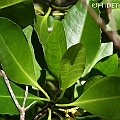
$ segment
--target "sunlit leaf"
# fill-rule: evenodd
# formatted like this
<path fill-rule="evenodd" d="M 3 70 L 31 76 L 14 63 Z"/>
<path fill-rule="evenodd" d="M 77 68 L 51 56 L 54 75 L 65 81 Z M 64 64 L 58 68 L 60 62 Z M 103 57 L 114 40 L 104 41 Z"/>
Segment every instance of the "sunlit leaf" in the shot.
<path fill-rule="evenodd" d="M 109 57 L 110 58 L 103 60 L 105 61 L 100 61 L 100 62 L 96 64 L 94 68 L 99 70 L 100 71 L 105 75 L 114 75 L 114 74 L 118 67 L 118 58 L 117 54 L 115 54 Z"/>
<path fill-rule="evenodd" d="M 120 77 L 114 76 L 110 76 L 99 80 L 88 88 L 75 102 L 67 104 L 56 104 L 56 106 L 66 107 L 67 106 L 77 106 L 99 117 L 112 120 L 116 120 L 120 119 L 120 105 L 118 104 L 120 100 Z"/>
<path fill-rule="evenodd" d="M 5 18 L 0 18 L 0 25 L 1 23 L 0 32 L 0 61 L 5 72 L 10 79 L 15 82 L 22 84 L 30 85 L 34 86 L 39 87 L 39 86 L 35 77 L 33 61 L 31 52 L 28 44 L 21 29 L 14 23 L 11 21 Z"/>
<path fill-rule="evenodd" d="M 42 16 L 36 15 L 36 18 L 34 26 L 37 34 L 38 34 L 39 40 L 45 48 L 46 43 L 49 33 L 48 32 L 47 19 L 50 13 L 51 10 L 50 7 L 46 15 L 44 16 Z"/>
<path fill-rule="evenodd" d="M 101 80 L 103 77 L 99 75 L 98 75 L 96 76 L 95 76 L 91 78 L 88 79 L 84 85 L 84 91 L 85 91 L 94 84 Z"/>
<path fill-rule="evenodd" d="M 31 51 L 32 55 L 34 68 L 36 79 L 37 81 L 40 76 L 40 70 L 42 70 L 38 63 L 37 62 L 35 56 L 34 50 L 31 42 L 31 38 L 33 29 L 31 26 L 29 26 L 24 29 L 23 30 L 24 33 L 26 37 Z"/>
<path fill-rule="evenodd" d="M 94 57 L 92 62 L 90 62 L 92 63 L 88 65 L 85 70 L 82 76 L 84 76 L 91 71 L 91 70 L 98 61 L 105 57 L 109 56 L 113 54 L 113 43 L 111 42 L 109 43 L 102 43 L 100 48 L 95 57 Z"/>
<path fill-rule="evenodd" d="M 49 69 L 55 76 L 59 78 L 59 73 L 60 61 L 62 57 L 66 50 L 66 41 L 63 27 L 62 23 L 59 21 L 55 21 L 54 26 L 54 27 L 48 38 L 45 48 L 45 56 L 47 64 L 47 65 Z"/>
<path fill-rule="evenodd" d="M 65 28 L 65 33 L 66 37 L 67 45 L 68 48 L 73 45 L 77 43 L 82 42 L 86 49 L 87 59 L 86 63 L 87 65 L 91 63 L 93 60 L 100 46 L 100 35 L 101 33 L 100 28 L 95 21 L 89 14 L 87 11 L 86 7 L 79 1 L 76 5 L 72 6 L 72 7 L 69 11 L 65 16 L 65 19 L 61 22 L 63 22 L 64 30 Z M 87 2 L 89 5 L 92 4 L 93 1 L 88 0 Z M 98 8 L 93 9 L 98 13 Z"/>
<path fill-rule="evenodd" d="M 61 82 L 61 89 L 64 90 L 69 87 L 73 85 L 81 76 L 84 70 L 86 61 L 86 52 L 84 46 L 80 43 L 77 44 L 71 47 L 66 51 L 61 60 L 60 68 Z"/>
<path fill-rule="evenodd" d="M 81 96 L 73 103 L 71 104 L 75 106 L 79 106 L 79 107 L 84 109 L 93 114 L 102 118 L 110 119 L 112 120 L 116 119 L 120 119 L 120 105 L 118 104 L 120 100 L 120 86 L 119 88 L 120 84 L 120 77 L 116 77 L 113 76 L 104 78 L 101 80 L 97 82 L 90 87 L 84 92 L 82 96 Z"/>

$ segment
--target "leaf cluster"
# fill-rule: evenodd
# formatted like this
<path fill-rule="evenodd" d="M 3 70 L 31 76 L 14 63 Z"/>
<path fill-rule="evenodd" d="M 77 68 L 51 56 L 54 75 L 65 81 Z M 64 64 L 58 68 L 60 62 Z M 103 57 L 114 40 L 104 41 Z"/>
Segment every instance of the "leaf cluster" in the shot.
<path fill-rule="evenodd" d="M 40 115 L 39 120 L 46 119 L 50 120 L 55 119 L 68 120 L 93 119 L 97 120 L 104 119 L 116 120 L 120 119 L 120 108 L 119 104 L 120 98 L 120 67 L 117 52 L 113 44 L 88 12 L 85 6 L 79 1 L 73 5 L 61 7 L 57 6 L 54 0 L 47 7 L 42 3 L 34 4 L 32 0 L 5 0 L 0 2 L 0 66 L 5 72 L 9 80 L 16 97 L 21 105 L 24 97 L 25 87 L 27 84 L 29 87 L 29 92 L 26 103 L 26 106 L 35 101 L 37 102 L 26 112 L 26 120 L 36 117 L 36 115 Z M 14 103 L 4 82 L 4 79 L 0 75 L 0 119 L 6 120 L 8 119 L 12 120 L 19 119 L 19 112 Z M 106 15 L 107 13 L 105 8 L 97 7 L 93 10 L 106 21 L 108 31 L 112 32 L 108 17 Z M 113 15 L 116 23 L 118 34 L 120 29 L 119 18 L 119 8 L 112 8 Z M 96 1 L 88 0 L 88 5 L 92 6 L 95 2 L 97 4 L 99 3 Z M 98 4 L 106 3 L 104 1 Z"/>

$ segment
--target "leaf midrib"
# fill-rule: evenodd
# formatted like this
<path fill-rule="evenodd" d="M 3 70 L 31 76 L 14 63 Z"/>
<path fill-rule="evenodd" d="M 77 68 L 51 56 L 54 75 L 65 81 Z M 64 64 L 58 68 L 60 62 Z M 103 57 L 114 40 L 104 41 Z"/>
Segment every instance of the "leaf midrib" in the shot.
<path fill-rule="evenodd" d="M 90 72 L 90 71 L 98 61 L 99 61 L 103 58 L 104 58 L 104 56 L 102 57 L 98 57 L 102 55 L 101 54 L 104 52 L 104 48 L 105 50 L 107 46 L 108 48 L 108 43 L 107 45 L 101 46 L 100 47 L 96 55 L 95 56 L 94 60 L 87 66 L 82 76 L 82 77 L 86 75 L 86 74 Z M 101 45 L 102 45 L 102 44 L 101 43 Z M 107 54 L 107 56 L 108 56 L 108 55 Z M 98 60 L 98 58 L 99 58 L 99 59 Z"/>
<path fill-rule="evenodd" d="M 79 104 L 91 103 L 92 102 L 103 101 L 107 100 L 120 98 L 120 96 L 116 96 L 112 97 L 102 98 L 100 98 L 89 100 L 83 100 L 82 102 L 82 100 L 79 102 L 75 101 L 77 102 L 71 103 L 75 105 L 76 103 L 76 105 Z"/>
<path fill-rule="evenodd" d="M 41 100 L 41 98 L 33 97 L 29 97 L 28 95 L 27 99 L 34 100 Z M 0 95 L 0 98 L 10 98 L 11 100 L 11 96 Z M 23 96 L 16 96 L 17 99 L 23 99 L 25 97 Z"/>
<path fill-rule="evenodd" d="M 0 9 L 3 9 L 8 7 L 13 6 L 20 3 L 27 1 L 28 0 L 21 0 L 16 2 L 10 3 L 6 5 L 1 6 Z"/>
<path fill-rule="evenodd" d="M 74 57 L 74 53 L 75 53 L 79 46 L 78 47 L 79 43 L 73 52 L 71 57 L 68 61 L 69 67 L 68 65 L 68 70 L 66 78 L 66 84 L 64 88 L 64 91 L 68 86 L 68 80 L 69 76 L 70 68 L 74 67 L 74 65 L 71 65 L 70 62 L 73 57 Z M 78 51 L 77 54 L 77 55 L 74 61 L 75 62 L 77 58 L 79 51 L 84 47 L 82 46 L 81 46 Z"/>
<path fill-rule="evenodd" d="M 40 39 L 41 37 L 42 26 L 44 25 L 44 21 L 46 21 L 51 11 L 51 8 L 49 8 L 45 16 L 44 16 L 40 25 Z M 48 40 L 47 38 L 45 45 L 46 47 L 47 40 Z M 38 34 L 39 34 L 39 33 L 38 32 Z M 48 32 L 48 34 L 49 34 L 49 33 Z"/>
<path fill-rule="evenodd" d="M 86 14 L 84 15 L 86 15 L 83 23 L 82 32 L 81 32 L 79 40 L 81 40 L 81 39 L 83 35 L 84 28 L 86 21 L 88 13 L 87 9 L 85 9 Z M 89 0 L 89 4 L 90 2 L 90 0 Z M 82 3 L 81 2 L 81 4 L 82 4 Z"/>
<path fill-rule="evenodd" d="M 37 86 L 37 83 L 32 80 L 31 77 L 28 76 L 28 75 L 17 61 L 16 59 L 6 44 L 4 40 L 4 39 L 0 33 L 0 37 L 1 36 L 3 42 L 7 49 L 9 53 L 12 57 L 21 70 L 29 80 L 33 83 L 35 83 L 33 84 Z"/>

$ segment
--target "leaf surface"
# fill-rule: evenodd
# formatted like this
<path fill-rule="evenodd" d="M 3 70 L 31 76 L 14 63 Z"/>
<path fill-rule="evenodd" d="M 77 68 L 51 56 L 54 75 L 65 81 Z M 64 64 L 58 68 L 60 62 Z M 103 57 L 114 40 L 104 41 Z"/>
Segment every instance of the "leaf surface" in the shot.
<path fill-rule="evenodd" d="M 55 76 L 59 78 L 59 77 L 60 61 L 62 57 L 66 50 L 66 41 L 63 27 L 62 23 L 59 21 L 55 21 L 53 29 L 48 38 L 45 48 L 45 56 L 47 64 L 47 65 L 49 69 Z"/>
<path fill-rule="evenodd" d="M 84 91 L 85 91 L 94 84 L 96 83 L 103 78 L 103 76 L 97 75 L 98 76 L 94 76 L 88 79 L 84 85 Z"/>
<path fill-rule="evenodd" d="M 101 33 L 100 28 L 94 20 L 89 14 L 87 11 L 87 10 L 83 4 L 79 1 L 76 5 L 72 6 L 72 7 L 69 11 L 65 16 L 65 18 L 62 22 L 65 30 L 66 39 L 67 43 L 67 48 L 69 48 L 71 46 L 80 42 L 82 42 L 86 49 L 87 58 L 86 65 L 90 64 L 95 56 L 100 46 L 100 35 Z M 87 0 L 89 1 L 87 1 L 89 5 L 92 4 L 93 1 Z M 94 9 L 98 14 L 98 8 Z"/>
<path fill-rule="evenodd" d="M 99 70 L 100 71 L 105 75 L 109 75 L 107 76 L 111 75 L 115 75 L 114 74 L 118 67 L 118 58 L 117 54 L 113 54 L 115 55 L 110 56 L 107 60 L 101 61 L 100 62 L 96 64 L 94 68 Z"/>
<path fill-rule="evenodd" d="M 61 61 L 60 68 L 61 84 L 61 89 L 64 90 L 73 85 L 81 76 L 84 70 L 86 61 L 86 52 L 84 46 L 80 43 L 79 43 L 75 45 L 70 47 L 65 53 L 62 58 Z"/>
<path fill-rule="evenodd" d="M 6 74 L 11 80 L 20 84 L 32 85 L 33 86 L 39 87 L 39 86 L 35 77 L 33 61 L 31 52 L 28 44 L 21 29 L 14 23 L 11 21 L 5 18 L 0 18 L 0 25 L 1 23 L 0 32 L 0 61 L 4 70 Z"/>
<path fill-rule="evenodd" d="M 120 65 L 116 71 L 115 70 L 115 75 L 118 76 L 120 76 Z"/>
<path fill-rule="evenodd" d="M 19 114 L 19 112 L 12 99 L 10 95 L 6 85 L 2 77 L 0 77 L 0 103 L 1 101 L 0 106 L 0 114 L 4 114 L 15 115 Z M 24 90 L 16 85 L 14 83 L 10 82 L 12 88 L 18 101 L 19 101 L 20 105 L 22 105 L 23 100 L 24 96 L 25 90 Z M 26 106 L 27 106 L 31 103 L 35 101 L 45 100 L 41 98 L 33 95 L 29 93 L 28 94 L 27 100 L 26 102 Z"/>
<path fill-rule="evenodd" d="M 106 4 L 106 6 L 105 6 L 107 8 L 107 6 L 111 6 L 111 9 L 112 9 L 112 15 L 113 15 L 115 22 L 115 24 L 118 31 L 120 29 L 120 24 L 119 25 L 120 17 L 119 17 L 119 14 L 120 14 L 120 1 L 119 0 L 111 0 L 111 3 L 108 3 L 106 4 L 106 0 L 103 0 L 101 3 L 101 4 Z M 113 29 L 111 28 L 111 24 L 110 23 L 107 24 L 107 29 L 111 31 Z M 106 11 L 103 11 L 103 12 L 106 12 Z M 108 5 L 107 5 L 108 4 Z M 110 13 L 109 14 L 110 14 Z M 113 21 L 112 21 L 113 22 Z"/>
<path fill-rule="evenodd" d="M 88 65 L 85 70 L 82 76 L 84 76 L 91 71 L 91 70 L 98 61 L 105 57 L 109 56 L 113 54 L 113 43 L 111 42 L 109 43 L 102 43 L 100 48 L 95 57 L 94 57 L 92 62 L 90 62 L 92 63 Z"/>
<path fill-rule="evenodd" d="M 35 55 L 34 49 L 31 42 L 31 38 L 33 29 L 31 26 L 29 26 L 24 29 L 23 30 L 24 33 L 26 37 L 31 51 L 32 55 L 34 68 L 36 80 L 38 80 L 38 79 L 40 76 L 40 70 L 42 70 L 40 66 L 39 65 L 36 60 Z"/>
<path fill-rule="evenodd" d="M 8 7 L 22 2 L 27 1 L 33 1 L 31 0 L 14 0 L 8 1 L 10 0 L 3 0 L 5 1 L 1 1 L 0 4 L 0 9 Z"/>
<path fill-rule="evenodd" d="M 47 39 L 49 35 L 47 23 L 47 19 L 49 15 L 51 10 L 49 9 L 46 15 L 44 16 L 42 16 L 36 15 L 36 20 L 34 25 L 37 35 L 38 33 L 39 40 L 42 44 L 44 47 L 45 47 Z"/>
<path fill-rule="evenodd" d="M 119 16 L 120 12 L 120 8 L 116 8 L 118 9 L 113 9 L 112 14 L 113 12 L 113 17 L 114 17 L 117 30 L 120 30 L 120 23 L 119 25 L 120 17 Z M 120 1 L 119 4 L 120 6 Z"/>
<path fill-rule="evenodd" d="M 34 14 L 34 9 L 33 5 L 32 0 L 2 0 L 0 3 L 0 16 L 8 18 L 15 22 L 23 28 L 30 24 L 32 24 L 34 20 L 35 12 Z"/>
<path fill-rule="evenodd" d="M 120 119 L 120 105 L 118 104 L 120 100 L 120 77 L 111 76 L 109 77 L 103 78 L 103 79 L 97 82 L 87 89 L 76 101 L 71 104 L 71 105 L 78 106 L 83 109 L 84 109 L 93 114 L 102 118 L 114 120 L 115 119 Z"/>

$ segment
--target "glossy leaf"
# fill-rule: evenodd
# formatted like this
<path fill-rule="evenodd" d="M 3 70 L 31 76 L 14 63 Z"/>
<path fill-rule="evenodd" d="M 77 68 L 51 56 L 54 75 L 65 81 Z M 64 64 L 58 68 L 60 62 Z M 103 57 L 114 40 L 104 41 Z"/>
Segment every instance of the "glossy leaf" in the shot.
<path fill-rule="evenodd" d="M 33 1 L 31 0 L 14 0 L 8 1 L 10 0 L 3 0 L 5 1 L 1 1 L 0 4 L 0 9 L 4 8 L 17 4 L 21 2 L 28 1 Z"/>
<path fill-rule="evenodd" d="M 1 100 L 0 109 L 0 114 L 7 114 L 12 115 L 19 114 L 19 112 L 12 99 L 5 83 L 2 77 L 0 77 L 0 102 Z M 24 90 L 16 85 L 14 83 L 10 82 L 12 88 L 18 101 L 19 101 L 20 105 L 22 105 L 23 100 L 24 96 L 25 90 Z M 27 106 L 31 103 L 35 101 L 40 101 L 45 99 L 43 98 L 41 98 L 33 95 L 29 93 L 28 94 L 27 100 L 26 102 L 26 106 Z"/>
<path fill-rule="evenodd" d="M 38 33 L 39 40 L 42 44 L 44 47 L 45 47 L 48 36 L 49 35 L 47 23 L 47 19 L 50 13 L 51 10 L 50 7 L 46 15 L 44 16 L 42 16 L 36 15 L 36 20 L 34 25 L 37 35 Z"/>
<path fill-rule="evenodd" d="M 88 79 L 84 85 L 84 91 L 85 91 L 94 84 L 100 81 L 103 77 L 103 76 L 98 75 L 93 77 L 92 77 Z"/>
<path fill-rule="evenodd" d="M 59 73 L 60 61 L 62 57 L 66 50 L 66 41 L 63 27 L 62 23 L 58 21 L 55 21 L 54 26 L 54 27 L 48 38 L 45 48 L 45 56 L 47 64 L 47 65 L 49 69 L 55 76 L 59 78 Z"/>
<path fill-rule="evenodd" d="M 100 28 L 94 20 L 89 14 L 87 11 L 87 10 L 83 4 L 79 1 L 76 5 L 72 6 L 72 7 L 69 11 L 65 16 L 65 19 L 61 22 L 63 22 L 64 30 L 65 28 L 65 33 L 66 37 L 67 45 L 68 48 L 73 45 L 77 43 L 82 42 L 86 49 L 87 59 L 87 65 L 91 63 L 93 60 L 100 46 L 100 35 L 101 33 Z M 88 4 L 90 5 L 93 1 L 87 0 Z M 98 14 L 98 8 L 94 9 Z"/>
<path fill-rule="evenodd" d="M 100 117 L 105 119 L 116 120 L 120 119 L 120 113 L 119 115 L 120 109 L 120 105 L 118 104 L 120 100 L 120 82 L 120 77 L 114 76 L 110 76 L 99 80 L 89 87 L 75 102 L 67 104 L 56 104 L 56 106 L 66 107 L 67 106 L 77 106 L 95 115 L 96 116 Z"/>
<path fill-rule="evenodd" d="M 59 87 L 63 90 L 64 90 L 73 85 L 81 76 L 84 70 L 86 61 L 86 52 L 84 46 L 80 43 L 77 44 L 71 47 L 66 51 L 61 60 L 60 68 L 61 82 L 61 87 Z"/>
<path fill-rule="evenodd" d="M 33 5 L 32 0 L 2 0 L 0 3 L 0 16 L 9 18 L 10 19 L 15 22 L 22 27 L 22 28 L 27 26 L 28 25 L 33 23 L 34 19 L 34 13 L 35 15 L 34 10 L 34 9 Z"/>
<path fill-rule="evenodd" d="M 98 61 L 105 57 L 109 56 L 113 54 L 113 43 L 111 42 L 109 43 L 102 43 L 100 48 L 95 57 L 94 57 L 92 62 L 90 62 L 92 63 L 88 65 L 85 70 L 82 76 L 84 76 L 91 71 L 91 70 Z"/>
<path fill-rule="evenodd" d="M 33 62 L 32 55 L 28 44 L 21 29 L 14 23 L 11 21 L 5 18 L 0 18 L 0 25 L 1 23 L 0 32 L 0 61 L 4 70 L 7 75 L 11 80 L 20 84 L 32 85 L 33 86 L 39 87 L 39 86 L 35 77 Z"/>
<path fill-rule="evenodd" d="M 120 105 L 118 104 L 120 100 L 120 77 L 116 77 L 112 76 L 110 77 L 108 77 L 104 78 L 96 83 L 94 84 L 85 91 L 82 96 L 81 96 L 73 103 L 70 105 L 79 106 L 81 108 L 82 108 L 91 113 L 102 118 L 114 120 L 116 119 L 120 119 Z"/>
<path fill-rule="evenodd" d="M 42 70 L 38 63 L 37 62 L 35 56 L 34 49 L 31 42 L 31 38 L 33 29 L 31 26 L 29 26 L 24 29 L 23 30 L 24 33 L 26 37 L 31 51 L 32 55 L 34 68 L 36 80 L 38 80 L 38 79 L 40 76 L 40 70 Z"/>
<path fill-rule="evenodd" d="M 114 74 L 118 67 L 118 58 L 117 54 L 115 54 L 111 56 L 107 59 L 103 61 L 100 61 L 100 62 L 96 64 L 94 68 L 99 70 L 100 71 L 105 75 L 109 75 L 107 76 L 111 75 L 115 75 Z"/>

